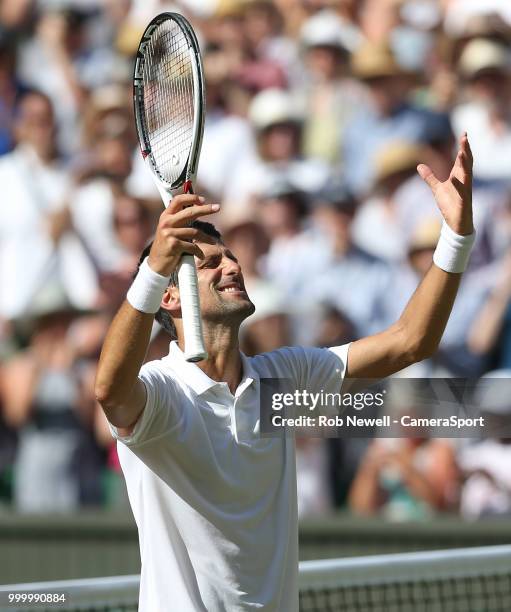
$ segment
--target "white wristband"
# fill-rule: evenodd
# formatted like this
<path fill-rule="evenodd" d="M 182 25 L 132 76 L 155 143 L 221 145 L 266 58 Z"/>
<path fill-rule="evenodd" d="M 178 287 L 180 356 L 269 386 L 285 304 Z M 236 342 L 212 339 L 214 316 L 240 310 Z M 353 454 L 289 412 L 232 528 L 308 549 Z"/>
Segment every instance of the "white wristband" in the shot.
<path fill-rule="evenodd" d="M 127 300 L 136 310 L 146 313 L 155 314 L 159 309 L 163 295 L 169 284 L 169 278 L 161 275 L 153 271 L 148 264 L 148 258 L 146 257 L 140 266 L 137 274 L 127 294 Z"/>
<path fill-rule="evenodd" d="M 460 235 L 454 232 L 444 220 L 442 227 L 439 241 L 433 256 L 433 261 L 437 267 L 447 272 L 454 273 L 463 273 L 467 266 L 471 251 L 475 238 L 475 230 L 471 235 L 465 236 Z"/>

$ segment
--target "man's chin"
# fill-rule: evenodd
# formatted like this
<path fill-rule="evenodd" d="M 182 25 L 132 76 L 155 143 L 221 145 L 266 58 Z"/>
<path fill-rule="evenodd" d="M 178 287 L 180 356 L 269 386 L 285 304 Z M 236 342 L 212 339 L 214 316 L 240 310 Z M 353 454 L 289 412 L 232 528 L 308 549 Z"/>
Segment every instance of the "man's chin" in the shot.
<path fill-rule="evenodd" d="M 229 305 L 234 309 L 237 309 L 241 311 L 247 311 L 251 316 L 255 310 L 255 306 L 245 294 L 245 297 L 240 297 L 235 300 L 229 301 Z"/>
<path fill-rule="evenodd" d="M 255 307 L 246 294 L 243 296 L 233 296 L 229 298 L 221 300 L 224 311 L 230 313 L 234 313 L 243 314 L 245 318 L 249 316 L 255 312 Z"/>
<path fill-rule="evenodd" d="M 251 302 L 249 298 L 247 298 L 247 317 L 252 315 L 253 314 L 254 314 L 256 309 L 254 304 Z"/>

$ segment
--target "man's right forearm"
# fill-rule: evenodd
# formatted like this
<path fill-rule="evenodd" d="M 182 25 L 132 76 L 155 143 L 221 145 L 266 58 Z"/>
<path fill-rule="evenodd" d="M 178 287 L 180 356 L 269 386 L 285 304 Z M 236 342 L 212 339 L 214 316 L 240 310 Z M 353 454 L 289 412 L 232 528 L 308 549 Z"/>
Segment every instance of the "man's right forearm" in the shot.
<path fill-rule="evenodd" d="M 205 204 L 204 198 L 194 194 L 183 194 L 175 196 L 160 217 L 149 255 L 142 263 L 125 301 L 111 325 L 104 344 L 98 368 L 95 387 L 96 396 L 111 424 L 123 430 L 123 435 L 128 435 L 144 409 L 146 401 L 146 388 L 138 376 L 147 351 L 154 315 L 162 305 L 162 297 L 168 287 L 170 276 L 178 266 L 180 259 L 184 253 L 201 258 L 205 256 L 193 240 L 214 244 L 216 239 L 189 224 L 200 217 L 218 212 L 219 204 Z"/>
<path fill-rule="evenodd" d="M 105 411 L 110 422 L 119 427 L 129 427 L 137 420 L 144 407 L 145 399 L 145 389 L 138 376 L 147 351 L 154 315 L 140 312 L 125 301 L 110 326 L 101 354 L 96 377 L 95 391 L 97 399 Z"/>

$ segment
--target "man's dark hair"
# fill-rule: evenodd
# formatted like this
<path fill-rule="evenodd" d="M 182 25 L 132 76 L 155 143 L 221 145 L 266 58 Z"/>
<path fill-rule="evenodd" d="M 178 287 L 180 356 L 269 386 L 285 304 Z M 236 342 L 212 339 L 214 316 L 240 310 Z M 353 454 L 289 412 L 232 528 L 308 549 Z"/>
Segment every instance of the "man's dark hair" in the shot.
<path fill-rule="evenodd" d="M 14 115 L 16 119 L 19 119 L 21 112 L 21 106 L 23 101 L 28 98 L 33 97 L 38 97 L 44 100 L 47 103 L 53 114 L 54 110 L 54 105 L 51 98 L 45 93 L 41 90 L 36 88 L 28 87 L 24 87 L 18 95 L 16 102 L 15 115 Z"/>
<path fill-rule="evenodd" d="M 170 314 L 161 307 L 155 315 L 155 319 L 170 336 L 173 340 L 177 339 L 177 334 L 175 325 Z M 222 238 L 220 233 L 213 224 L 207 222 L 195 220 L 191 223 L 191 227 L 199 230 L 221 242 Z M 144 249 L 139 259 L 136 272 L 134 276 L 138 273 L 140 266 L 144 260 L 149 254 L 153 241 L 151 241 Z M 169 281 L 169 286 L 174 286 L 178 287 L 178 274 L 176 269 L 171 275 Z"/>

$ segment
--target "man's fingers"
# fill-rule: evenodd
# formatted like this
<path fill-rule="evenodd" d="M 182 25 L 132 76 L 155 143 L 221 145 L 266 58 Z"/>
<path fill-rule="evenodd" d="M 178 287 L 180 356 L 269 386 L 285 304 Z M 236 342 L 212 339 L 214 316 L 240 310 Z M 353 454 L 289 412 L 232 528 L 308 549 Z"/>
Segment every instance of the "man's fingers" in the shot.
<path fill-rule="evenodd" d="M 216 213 L 220 208 L 220 204 L 202 204 L 200 205 L 193 205 L 181 210 L 172 216 L 172 225 L 175 227 L 181 227 L 200 217 Z"/>
<path fill-rule="evenodd" d="M 465 163 L 466 163 L 466 158 L 467 156 L 463 153 L 462 149 L 460 149 L 457 154 L 454 163 L 453 167 L 451 171 L 450 177 L 454 176 L 459 170 L 464 170 L 464 163 Z M 464 157 L 465 158 L 465 162 L 464 161 Z"/>
<path fill-rule="evenodd" d="M 473 159 L 472 153 L 466 132 L 465 132 L 460 140 L 460 148 L 457 154 L 454 166 L 450 176 L 451 180 L 456 175 L 459 179 L 463 178 L 463 181 L 471 180 L 472 175 Z"/>
<path fill-rule="evenodd" d="M 467 132 L 465 131 L 462 135 L 460 139 L 460 147 L 467 152 L 471 154 L 471 150 Z"/>
<path fill-rule="evenodd" d="M 168 237 L 167 241 L 165 243 L 160 249 L 166 257 L 177 256 L 178 258 L 184 253 L 188 253 L 203 258 L 204 256 L 202 250 L 198 247 L 196 243 L 191 242 L 188 240 L 183 240 L 174 235 Z"/>
<path fill-rule="evenodd" d="M 461 151 L 463 155 L 468 163 L 471 168 L 473 164 L 473 156 L 470 144 L 468 138 L 466 131 L 461 138 Z"/>
<path fill-rule="evenodd" d="M 190 240 L 212 244 L 216 244 L 217 241 L 213 237 L 198 229 L 191 227 L 182 227 L 178 228 L 174 228 L 172 231 L 173 235 L 181 240 Z"/>
<path fill-rule="evenodd" d="M 182 253 L 186 253 L 197 257 L 200 259 L 204 259 L 204 254 L 202 250 L 194 243 L 185 241 L 180 241 L 180 245 Z"/>
<path fill-rule="evenodd" d="M 426 164 L 421 164 L 417 167 L 417 171 L 421 178 L 427 183 L 430 188 L 434 191 L 440 183 L 440 182 L 433 172 Z"/>
<path fill-rule="evenodd" d="M 464 172 L 467 177 L 471 174 L 472 166 L 472 160 L 467 153 L 462 153 L 459 157 L 459 161 Z"/>
<path fill-rule="evenodd" d="M 166 215 L 174 214 L 182 210 L 187 207 L 195 205 L 201 205 L 205 203 L 205 198 L 196 194 L 179 194 L 181 195 L 174 196 L 163 214 L 168 214 Z"/>
<path fill-rule="evenodd" d="M 473 155 L 469 140 L 468 141 L 468 136 L 466 139 L 466 151 L 471 164 L 473 164 Z"/>

